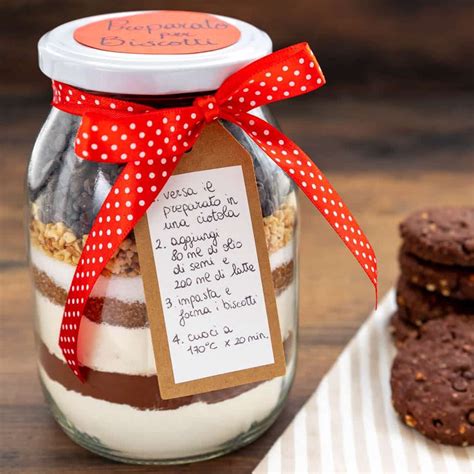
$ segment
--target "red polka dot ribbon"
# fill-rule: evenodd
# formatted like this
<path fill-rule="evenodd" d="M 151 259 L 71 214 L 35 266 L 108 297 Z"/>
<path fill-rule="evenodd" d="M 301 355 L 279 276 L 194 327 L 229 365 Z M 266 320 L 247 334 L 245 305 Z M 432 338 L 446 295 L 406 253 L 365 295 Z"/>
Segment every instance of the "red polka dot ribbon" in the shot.
<path fill-rule="evenodd" d="M 312 91 L 325 84 L 323 73 L 307 43 L 300 43 L 269 55 L 252 63 L 230 76 L 214 95 L 196 98 L 192 106 L 175 108 L 159 109 L 89 93 L 61 83 L 53 82 L 53 106 L 68 113 L 83 116 L 76 138 L 75 152 L 80 158 L 97 162 L 126 164 L 105 200 L 92 226 L 74 275 L 66 302 L 60 333 L 59 343 L 68 365 L 82 381 L 86 377 L 77 357 L 78 336 L 81 320 L 87 300 L 96 281 L 107 263 L 117 250 L 121 242 L 134 227 L 163 188 L 183 154 L 192 147 L 206 123 L 221 119 L 230 121 L 242 128 L 258 145 L 299 187 L 342 239 L 377 289 L 377 268 L 375 255 L 370 244 L 341 198 L 318 168 L 302 150 L 278 130 L 265 121 L 249 113 L 252 109 Z"/>

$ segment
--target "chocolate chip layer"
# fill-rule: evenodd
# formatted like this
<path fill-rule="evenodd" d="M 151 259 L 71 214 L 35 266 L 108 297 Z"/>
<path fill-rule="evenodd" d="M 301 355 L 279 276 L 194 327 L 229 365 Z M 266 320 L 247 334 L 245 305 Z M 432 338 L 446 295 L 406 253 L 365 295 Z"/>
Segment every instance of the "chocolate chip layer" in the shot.
<path fill-rule="evenodd" d="M 420 330 L 420 338 L 407 341 L 400 349 L 393 363 L 391 375 L 392 400 L 394 407 L 406 425 L 414 428 L 432 440 L 442 443 L 461 446 L 474 445 L 474 318 L 469 316 L 452 315 L 427 322 Z"/>
<path fill-rule="evenodd" d="M 401 270 L 406 279 L 411 283 L 421 287 L 431 292 L 436 292 L 450 298 L 474 300 L 474 268 L 458 266 L 449 266 L 430 262 L 421 259 L 410 253 L 404 248 L 402 248 L 399 255 L 399 261 Z"/>
<path fill-rule="evenodd" d="M 465 301 L 448 298 L 436 293 L 427 291 L 421 288 L 411 284 L 402 276 L 399 280 L 397 286 L 397 294 L 396 298 L 400 315 L 403 319 L 416 325 L 420 325 L 429 320 L 439 318 L 447 315 L 451 313 L 474 315 L 474 301 Z"/>
<path fill-rule="evenodd" d="M 422 259 L 442 264 L 474 267 L 474 207 L 446 207 L 419 211 L 412 214 L 400 224 L 400 231 L 406 250 Z"/>

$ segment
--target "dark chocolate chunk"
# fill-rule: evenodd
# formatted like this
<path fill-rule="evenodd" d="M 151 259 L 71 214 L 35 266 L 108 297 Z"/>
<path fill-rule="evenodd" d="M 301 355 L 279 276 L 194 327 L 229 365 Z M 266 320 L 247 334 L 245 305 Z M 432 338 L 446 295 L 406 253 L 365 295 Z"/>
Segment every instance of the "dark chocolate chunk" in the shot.
<path fill-rule="evenodd" d="M 259 193 L 263 218 L 272 214 L 281 206 L 289 192 L 293 189 L 292 181 L 286 175 L 240 127 L 228 122 L 223 123 L 228 130 L 249 153 L 252 157 L 253 161 L 257 185 Z"/>
<path fill-rule="evenodd" d="M 51 176 L 60 164 L 63 155 L 69 146 L 69 142 L 76 131 L 74 124 L 74 116 L 63 112 L 53 108 L 48 118 L 40 132 L 32 152 L 32 157 L 30 161 L 27 177 L 27 183 L 30 200 L 34 201 L 47 183 Z"/>
<path fill-rule="evenodd" d="M 38 204 L 40 220 L 45 223 L 63 222 L 68 227 L 79 237 L 89 232 L 94 219 L 123 166 L 91 162 L 77 157 L 74 152 L 74 145 L 75 137 L 79 123 L 79 117 L 75 117 L 62 113 L 62 115 L 54 118 L 53 123 L 60 123 L 69 130 L 66 146 L 57 152 L 53 152 L 49 143 L 57 139 L 56 133 L 61 132 L 52 125 L 45 132 L 44 138 L 38 141 L 41 154 L 41 161 L 50 170 L 47 179 L 30 176 L 34 174 L 35 170 L 30 169 L 29 181 L 36 184 L 34 195 L 29 196 Z"/>
<path fill-rule="evenodd" d="M 75 137 L 81 118 L 53 109 L 52 114 L 41 133 L 34 150 L 35 156 L 28 173 L 28 184 L 30 200 L 38 205 L 40 220 L 45 223 L 62 222 L 79 237 L 89 233 L 93 222 L 111 187 L 124 167 L 120 165 L 97 163 L 78 158 L 74 152 Z M 249 152 L 253 160 L 263 216 L 270 216 L 282 204 L 293 186 L 291 181 L 279 167 L 238 127 L 225 121 L 224 125 Z"/>

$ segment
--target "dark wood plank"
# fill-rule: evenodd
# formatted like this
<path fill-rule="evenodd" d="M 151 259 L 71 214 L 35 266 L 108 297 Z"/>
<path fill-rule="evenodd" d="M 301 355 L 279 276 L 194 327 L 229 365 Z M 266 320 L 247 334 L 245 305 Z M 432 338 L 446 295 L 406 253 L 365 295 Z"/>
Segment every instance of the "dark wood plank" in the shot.
<path fill-rule="evenodd" d="M 237 452 L 216 460 L 179 468 L 131 467 L 106 461 L 78 447 L 64 435 L 47 414 L 36 375 L 29 277 L 25 261 L 25 247 L 23 235 L 23 175 L 34 138 L 47 111 L 46 101 L 16 106 L 3 102 L 4 120 L 0 127 L 0 143 L 2 166 L 0 193 L 0 227 L 3 231 L 0 249 L 1 334 L 0 347 L 0 464 L 4 472 L 14 473 L 105 472 L 251 472 L 317 386 L 318 382 L 372 308 L 373 293 L 362 272 L 328 227 L 306 201 L 302 203 L 301 326 L 297 377 L 284 412 L 273 427 L 255 443 Z M 381 269 L 381 294 L 393 284 L 397 273 L 396 256 L 398 243 L 397 224 L 404 215 L 415 208 L 439 204 L 472 204 L 474 197 L 472 182 L 474 167 L 471 116 L 472 98 L 468 96 L 452 97 L 449 101 L 399 100 L 380 102 L 372 100 L 338 99 L 322 96 L 312 101 L 297 101 L 277 107 L 282 124 L 287 133 L 312 154 L 344 197 L 371 239 L 377 252 Z"/>
<path fill-rule="evenodd" d="M 308 41 L 315 50 L 331 83 L 343 89 L 371 91 L 377 93 L 389 90 L 406 91 L 462 89 L 472 89 L 473 58 L 472 31 L 473 2 L 466 0 L 433 1 L 425 0 L 381 0 L 366 2 L 355 0 L 292 0 L 291 5 L 285 0 L 218 2 L 212 0 L 161 0 L 158 7 L 164 9 L 205 11 L 240 18 L 269 32 L 277 48 L 299 41 Z M 77 18 L 117 11 L 158 8 L 156 0 L 143 0 L 138 3 L 131 0 L 5 0 L 0 1 L 0 17 L 3 21 L 0 30 L 0 76 L 6 90 L 23 95 L 48 89 L 48 82 L 38 70 L 36 44 L 41 35 L 58 25 Z"/>

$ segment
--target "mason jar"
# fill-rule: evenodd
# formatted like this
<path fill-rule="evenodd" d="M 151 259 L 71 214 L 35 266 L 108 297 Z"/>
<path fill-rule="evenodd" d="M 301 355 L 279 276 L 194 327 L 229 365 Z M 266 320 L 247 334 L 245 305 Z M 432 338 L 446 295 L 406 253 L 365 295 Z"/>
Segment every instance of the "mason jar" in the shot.
<path fill-rule="evenodd" d="M 296 193 L 292 182 L 240 128 L 227 122 L 221 122 L 252 158 L 261 207 L 261 211 L 287 366 L 285 375 L 264 381 L 165 401 L 160 395 L 137 247 L 133 230 L 123 241 L 95 284 L 81 322 L 78 359 L 87 372 L 86 383 L 80 382 L 68 368 L 58 342 L 65 302 L 76 266 L 96 215 L 122 169 L 121 165 L 92 162 L 76 157 L 74 144 L 81 117 L 66 113 L 53 107 L 36 141 L 28 168 L 27 187 L 29 214 L 29 253 L 36 303 L 35 317 L 39 375 L 47 402 L 56 421 L 76 443 L 96 453 L 115 460 L 137 463 L 178 463 L 211 458 L 239 448 L 255 439 L 273 423 L 285 402 L 294 376 L 297 345 L 298 288 L 297 269 L 298 218 Z M 218 88 L 223 79 L 235 70 L 271 51 L 271 42 L 267 35 L 253 26 L 233 19 L 217 17 L 239 29 L 240 38 L 230 47 L 217 51 L 169 57 L 114 53 L 94 50 L 77 42 L 73 34 L 77 28 L 98 18 L 94 17 L 75 21 L 56 28 L 40 41 L 40 66 L 51 79 L 65 82 L 83 90 L 162 108 L 192 104 L 193 99 Z M 274 123 L 267 109 L 259 108 L 251 112 L 269 122 Z M 122 72 L 120 79 L 108 80 L 118 71 Z"/>

